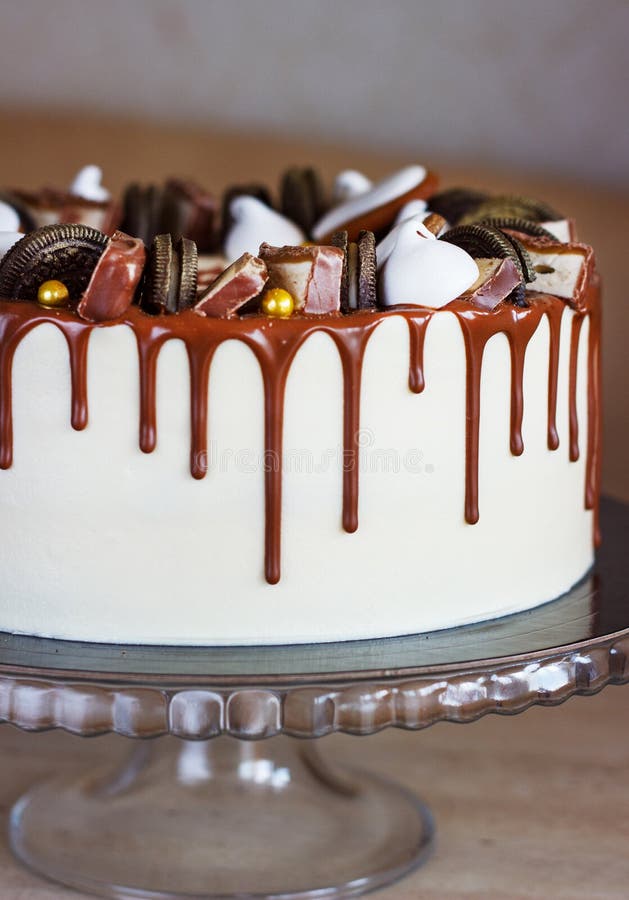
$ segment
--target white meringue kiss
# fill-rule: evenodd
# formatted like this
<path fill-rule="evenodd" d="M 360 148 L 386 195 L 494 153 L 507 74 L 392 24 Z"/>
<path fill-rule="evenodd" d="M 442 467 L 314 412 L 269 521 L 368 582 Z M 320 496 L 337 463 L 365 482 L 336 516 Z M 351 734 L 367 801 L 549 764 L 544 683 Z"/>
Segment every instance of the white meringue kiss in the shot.
<path fill-rule="evenodd" d="M 478 265 L 470 255 L 455 245 L 439 240 L 421 224 L 418 228 L 416 221 L 410 220 L 395 228 L 395 244 L 391 249 L 380 274 L 380 296 L 382 305 L 386 307 L 401 304 L 440 308 L 453 300 L 474 284 L 479 275 Z"/>
<path fill-rule="evenodd" d="M 4 257 L 10 248 L 22 238 L 25 236 L 21 233 L 16 231 L 6 230 L 8 231 L 0 231 L 0 260 Z"/>
<path fill-rule="evenodd" d="M 356 170 L 344 170 L 337 175 L 334 182 L 332 196 L 334 205 L 343 203 L 353 198 L 361 195 L 372 189 L 374 183 L 362 173 Z"/>
<path fill-rule="evenodd" d="M 371 211 L 387 204 L 402 196 L 417 187 L 425 178 L 427 173 L 424 167 L 417 165 L 413 165 L 404 168 L 377 183 L 369 190 L 360 194 L 333 208 L 322 217 L 312 230 L 313 239 L 317 241 L 340 228 L 349 222 L 362 216 Z"/>
<path fill-rule="evenodd" d="M 19 215 L 11 205 L 4 202 L 0 202 L 0 232 L 17 232 L 20 227 L 20 220 Z"/>
<path fill-rule="evenodd" d="M 245 253 L 257 255 L 261 244 L 265 242 L 274 246 L 298 246 L 306 240 L 305 234 L 295 223 L 278 213 L 256 198 L 248 195 L 235 197 L 230 206 L 230 213 L 234 220 L 226 237 L 223 250 L 229 265 Z"/>
<path fill-rule="evenodd" d="M 101 202 L 107 202 L 111 197 L 110 192 L 102 186 L 102 172 L 101 168 L 95 165 L 86 165 L 77 174 L 71 184 L 70 189 L 70 193 L 90 201 Z"/>

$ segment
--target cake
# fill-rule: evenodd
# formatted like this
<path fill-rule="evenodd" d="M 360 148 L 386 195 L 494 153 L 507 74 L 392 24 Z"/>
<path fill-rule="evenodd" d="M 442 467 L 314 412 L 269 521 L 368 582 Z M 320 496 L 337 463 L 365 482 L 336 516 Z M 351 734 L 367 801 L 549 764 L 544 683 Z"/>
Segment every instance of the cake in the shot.
<path fill-rule="evenodd" d="M 577 240 L 574 223 L 540 201 L 461 188 L 440 189 L 435 174 L 413 164 L 374 184 L 362 172 L 344 171 L 327 190 L 313 168 L 294 168 L 283 174 L 277 198 L 262 184 L 230 187 L 219 200 L 191 181 L 172 179 L 160 186 L 129 185 L 120 202 L 111 199 L 94 165 L 82 170 L 69 190 L 4 191 L 0 196 L 0 517 L 0 631 L 93 642 L 194 645 L 314 643 L 421 633 L 512 614 L 557 599 L 588 574 L 594 560 L 600 476 L 600 286 L 591 248 Z"/>

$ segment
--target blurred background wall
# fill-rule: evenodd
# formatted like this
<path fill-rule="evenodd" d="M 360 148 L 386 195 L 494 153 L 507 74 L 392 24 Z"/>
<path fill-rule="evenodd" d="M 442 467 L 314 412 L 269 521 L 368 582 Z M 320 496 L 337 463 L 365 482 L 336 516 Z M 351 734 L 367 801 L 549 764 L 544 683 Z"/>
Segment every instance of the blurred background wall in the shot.
<path fill-rule="evenodd" d="M 393 0 L 386 2 L 368 0 L 214 0 L 4 0 L 0 5 L 0 105 L 121 115 L 152 120 L 303 135 L 452 160 L 461 158 L 552 172 L 609 183 L 629 180 L 629 130 L 627 123 L 629 4 L 624 0 Z"/>

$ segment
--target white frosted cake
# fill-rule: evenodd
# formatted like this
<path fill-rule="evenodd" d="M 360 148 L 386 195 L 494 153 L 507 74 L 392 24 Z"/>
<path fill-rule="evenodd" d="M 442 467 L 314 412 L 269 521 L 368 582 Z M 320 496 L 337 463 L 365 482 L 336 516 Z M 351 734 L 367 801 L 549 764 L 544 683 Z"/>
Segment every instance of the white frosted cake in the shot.
<path fill-rule="evenodd" d="M 419 633 L 500 616 L 533 607 L 561 596 L 588 572 L 593 562 L 600 475 L 599 285 L 590 248 L 576 241 L 573 224 L 539 202 L 460 189 L 437 191 L 436 178 L 420 166 L 411 166 L 374 185 L 359 172 L 342 172 L 327 193 L 311 168 L 286 172 L 276 202 L 257 184 L 226 191 L 220 211 L 209 194 L 189 182 L 171 180 L 162 187 L 129 186 L 120 205 L 109 199 L 93 166 L 81 172 L 69 192 L 5 192 L 1 195 L 0 332 L 0 598 L 0 630 L 84 641 L 192 645 L 320 642 Z"/>

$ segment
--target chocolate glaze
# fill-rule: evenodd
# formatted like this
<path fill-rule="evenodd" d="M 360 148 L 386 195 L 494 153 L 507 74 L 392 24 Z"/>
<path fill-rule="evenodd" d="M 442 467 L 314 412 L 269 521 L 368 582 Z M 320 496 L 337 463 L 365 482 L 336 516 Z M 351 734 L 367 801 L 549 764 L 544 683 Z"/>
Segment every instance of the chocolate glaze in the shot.
<path fill-rule="evenodd" d="M 206 475 L 209 374 L 214 351 L 226 340 L 238 339 L 251 348 L 259 363 L 264 386 L 265 458 L 265 573 L 268 583 L 276 584 L 280 579 L 283 421 L 285 385 L 293 359 L 302 344 L 315 332 L 324 332 L 335 342 L 341 362 L 344 382 L 343 529 L 355 533 L 358 525 L 360 400 L 362 365 L 367 342 L 380 324 L 394 312 L 406 320 L 409 331 L 409 389 L 418 395 L 425 387 L 423 352 L 427 326 L 435 312 L 419 307 L 395 308 L 386 312 L 364 311 L 345 316 L 296 316 L 285 321 L 256 316 L 231 319 L 207 319 L 187 310 L 175 316 L 151 316 L 132 306 L 117 322 L 96 324 L 80 320 L 71 310 L 48 310 L 29 302 L 0 301 L 0 468 L 7 469 L 12 465 L 12 362 L 16 348 L 26 334 L 41 323 L 51 323 L 61 330 L 68 344 L 72 384 L 72 427 L 81 430 L 88 422 L 87 353 L 92 329 L 124 324 L 131 328 L 137 340 L 140 388 L 139 447 L 150 454 L 157 445 L 156 404 L 156 368 L 161 347 L 170 339 L 182 339 L 189 358 L 191 419 L 190 468 L 193 478 L 201 479 Z M 466 355 L 466 405 L 465 520 L 472 525 L 479 520 L 478 471 L 481 377 L 484 348 L 493 334 L 504 333 L 509 341 L 511 361 L 511 412 L 510 445 L 513 455 L 522 454 L 523 372 L 527 347 L 542 318 L 547 316 L 550 328 L 548 394 L 548 447 L 554 451 L 559 445 L 556 427 L 557 386 L 561 317 L 566 303 L 549 295 L 531 294 L 527 309 L 505 304 L 492 311 L 478 309 L 460 298 L 446 307 L 457 317 L 464 339 Z M 576 406 L 577 341 L 583 319 L 589 315 L 588 378 L 589 416 L 585 507 L 597 508 L 600 489 L 600 321 L 598 279 L 592 275 L 586 301 L 573 319 L 570 364 L 570 460 L 578 459 L 578 426 Z"/>

